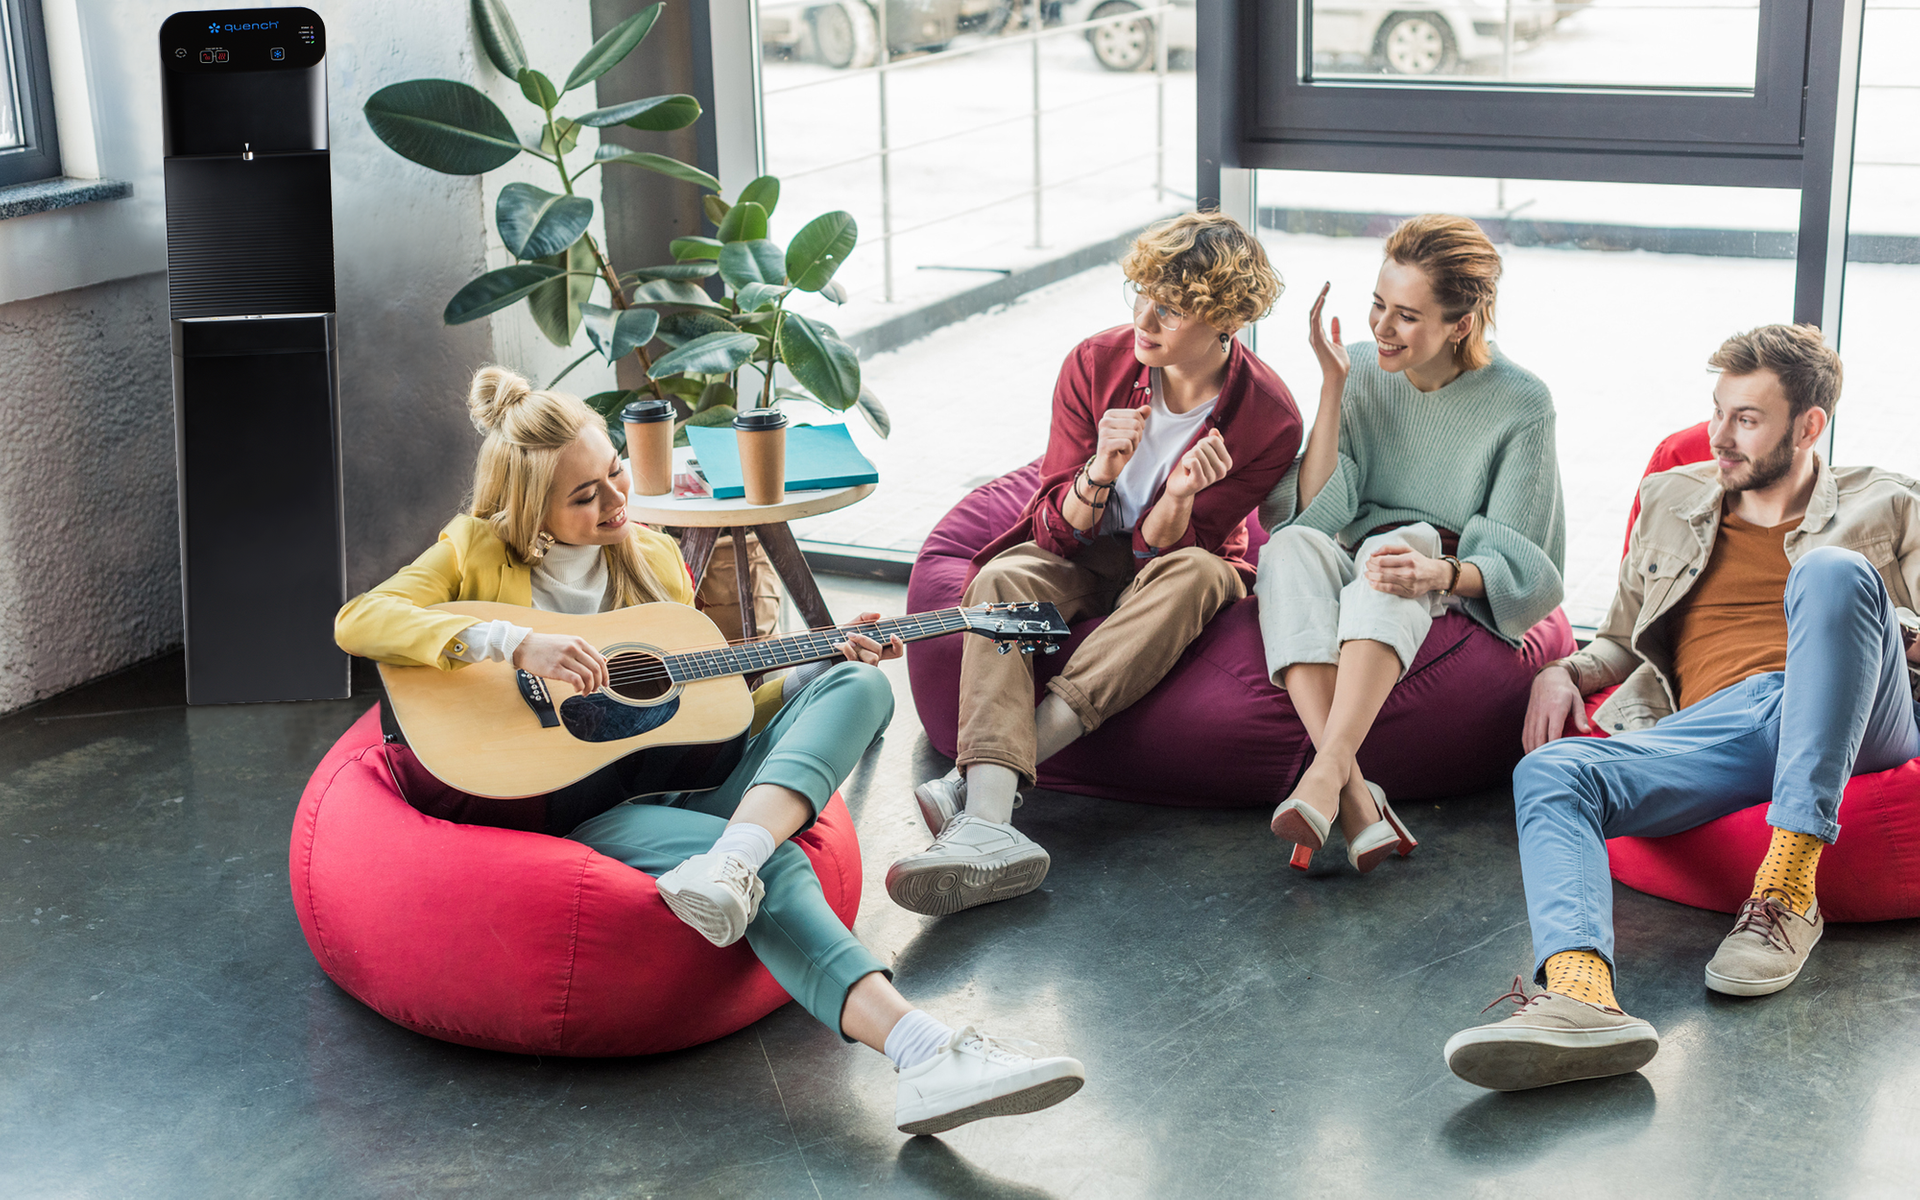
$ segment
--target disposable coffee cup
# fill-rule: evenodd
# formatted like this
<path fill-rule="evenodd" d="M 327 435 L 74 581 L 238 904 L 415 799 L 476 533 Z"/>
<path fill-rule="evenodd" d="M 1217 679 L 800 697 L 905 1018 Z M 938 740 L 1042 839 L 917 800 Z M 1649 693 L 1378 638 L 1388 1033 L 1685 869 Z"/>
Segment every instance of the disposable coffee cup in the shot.
<path fill-rule="evenodd" d="M 672 455 L 675 411 L 671 402 L 663 399 L 645 399 L 629 403 L 622 410 L 621 417 L 625 430 L 630 463 L 634 476 L 634 493 L 646 496 L 666 495 L 672 491 Z"/>
<path fill-rule="evenodd" d="M 754 409 L 739 413 L 733 422 L 741 467 L 746 502 L 753 505 L 770 505 L 779 503 L 784 499 L 785 439 L 788 420 L 784 414 L 772 409 Z"/>

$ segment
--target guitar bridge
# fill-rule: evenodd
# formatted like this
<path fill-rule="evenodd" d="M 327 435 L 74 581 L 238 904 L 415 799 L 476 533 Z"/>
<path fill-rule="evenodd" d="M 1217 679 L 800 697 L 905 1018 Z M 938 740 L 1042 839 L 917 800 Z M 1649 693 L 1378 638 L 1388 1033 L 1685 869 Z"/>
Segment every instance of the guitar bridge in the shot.
<path fill-rule="evenodd" d="M 516 670 L 518 689 L 523 699 L 538 718 L 542 727 L 549 728 L 558 727 L 561 723 L 544 681 L 524 670 Z"/>

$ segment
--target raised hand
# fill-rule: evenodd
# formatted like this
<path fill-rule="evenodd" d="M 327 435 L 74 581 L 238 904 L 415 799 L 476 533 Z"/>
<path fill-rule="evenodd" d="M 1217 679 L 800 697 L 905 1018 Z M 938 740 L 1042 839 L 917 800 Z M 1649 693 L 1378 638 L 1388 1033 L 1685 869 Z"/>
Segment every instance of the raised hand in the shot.
<path fill-rule="evenodd" d="M 866 663 L 872 665 L 887 660 L 898 658 L 904 653 L 904 641 L 896 635 L 885 645 L 864 634 L 848 632 L 845 641 L 835 644 L 848 661 Z M 858 625 L 871 623 L 880 620 L 879 612 L 865 612 L 857 615 L 852 623 Z"/>
<path fill-rule="evenodd" d="M 522 640 L 512 656 L 513 665 L 539 677 L 564 683 L 583 694 L 594 692 L 609 683 L 607 660 L 590 642 L 577 636 L 535 633 L 529 634 Z"/>
<path fill-rule="evenodd" d="M 1110 409 L 1102 416 L 1097 429 L 1097 442 L 1092 464 L 1088 472 L 1090 483 L 1103 486 L 1113 483 L 1137 449 L 1146 429 L 1150 406 L 1145 405 L 1135 408 Z"/>
<path fill-rule="evenodd" d="M 1212 430 L 1185 453 L 1169 474 L 1165 487 L 1165 494 L 1178 498 L 1191 498 L 1200 491 L 1226 477 L 1232 468 L 1232 459 L 1226 448 L 1222 434 L 1217 428 Z"/>
<path fill-rule="evenodd" d="M 1329 281 L 1323 287 L 1310 311 L 1309 341 L 1322 370 L 1324 380 L 1338 380 L 1342 385 L 1350 371 L 1350 359 L 1341 339 L 1340 323 L 1337 317 L 1332 318 L 1330 338 L 1322 322 L 1322 314 L 1331 286 Z"/>

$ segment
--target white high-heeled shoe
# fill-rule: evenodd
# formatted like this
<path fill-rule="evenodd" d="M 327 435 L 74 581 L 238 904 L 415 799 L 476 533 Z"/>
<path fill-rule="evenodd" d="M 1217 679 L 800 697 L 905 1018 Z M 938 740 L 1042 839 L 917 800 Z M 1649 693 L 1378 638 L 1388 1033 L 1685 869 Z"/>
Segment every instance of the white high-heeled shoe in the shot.
<path fill-rule="evenodd" d="M 1347 854 L 1350 864 L 1361 873 L 1370 872 L 1392 852 L 1406 858 L 1418 844 L 1393 811 L 1382 789 L 1369 780 L 1367 785 L 1382 818 L 1365 829 L 1349 843 Z"/>

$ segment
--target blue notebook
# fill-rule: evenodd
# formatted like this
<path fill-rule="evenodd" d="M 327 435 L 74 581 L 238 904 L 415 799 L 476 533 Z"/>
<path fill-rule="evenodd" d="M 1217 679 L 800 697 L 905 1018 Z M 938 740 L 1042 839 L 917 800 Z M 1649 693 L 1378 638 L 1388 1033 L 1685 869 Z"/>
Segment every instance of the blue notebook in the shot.
<path fill-rule="evenodd" d="M 844 424 L 812 426 L 791 425 L 787 428 L 785 486 L 790 491 L 832 488 L 877 482 L 877 472 L 871 462 L 856 448 Z M 731 427 L 702 427 L 688 425 L 686 431 L 697 460 L 715 498 L 722 499 L 743 497 L 744 489 L 735 434 Z"/>

